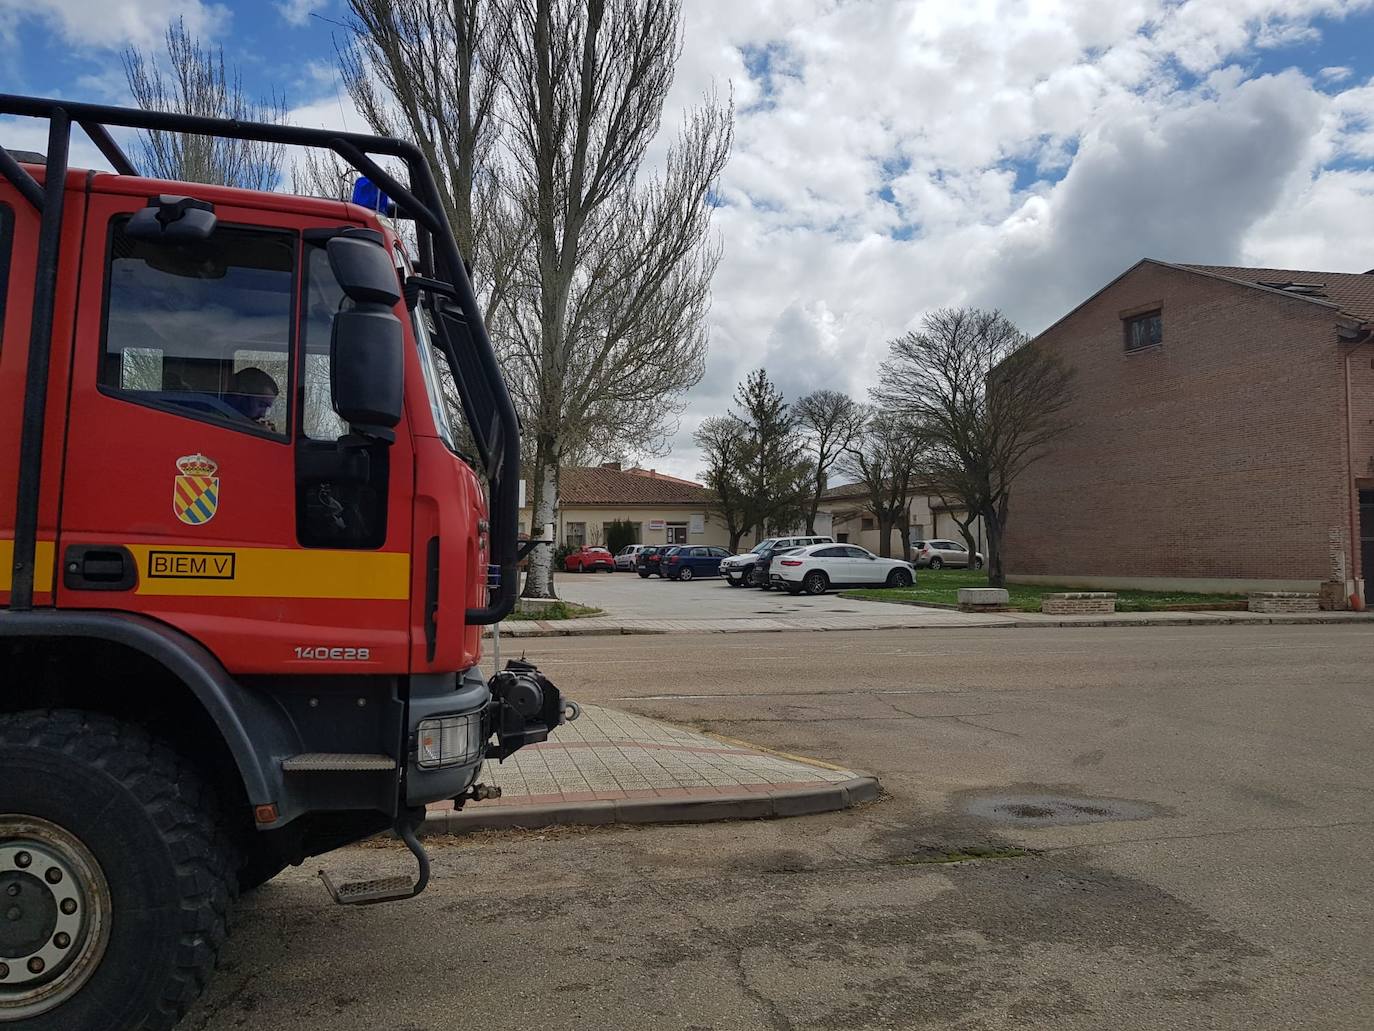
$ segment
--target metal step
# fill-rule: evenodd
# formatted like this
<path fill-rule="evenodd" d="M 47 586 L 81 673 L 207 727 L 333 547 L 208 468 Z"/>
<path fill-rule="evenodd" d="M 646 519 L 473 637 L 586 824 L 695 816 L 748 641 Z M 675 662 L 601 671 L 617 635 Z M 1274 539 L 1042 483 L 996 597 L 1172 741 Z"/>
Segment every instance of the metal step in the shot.
<path fill-rule="evenodd" d="M 319 876 L 335 903 L 342 905 L 366 905 L 404 900 L 418 896 L 426 887 L 430 878 L 430 862 L 416 834 L 417 825 L 423 818 L 423 809 L 417 814 L 404 816 L 395 824 L 394 829 L 410 851 L 417 864 L 417 876 L 414 880 L 405 876 L 395 876 L 351 882 L 336 885 L 324 870 L 319 870 Z"/>
<path fill-rule="evenodd" d="M 397 767 L 395 760 L 388 756 L 379 754 L 339 753 L 301 753 L 281 760 L 281 769 L 287 773 L 310 772 L 373 772 L 393 770 Z"/>
<path fill-rule="evenodd" d="M 410 877 L 404 875 L 352 882 L 336 885 L 325 872 L 321 871 L 320 876 L 335 903 L 342 905 L 363 905 L 404 900 L 413 897 L 415 893 L 415 884 Z"/>

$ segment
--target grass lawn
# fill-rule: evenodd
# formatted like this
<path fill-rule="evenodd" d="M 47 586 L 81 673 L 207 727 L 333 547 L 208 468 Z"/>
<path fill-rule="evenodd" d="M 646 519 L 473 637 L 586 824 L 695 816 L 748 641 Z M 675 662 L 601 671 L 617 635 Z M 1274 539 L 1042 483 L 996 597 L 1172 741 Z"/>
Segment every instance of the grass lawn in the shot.
<path fill-rule="evenodd" d="M 594 607 L 586 606 L 564 601 L 559 601 L 534 613 L 515 611 L 504 618 L 511 621 L 560 620 L 603 615 L 603 610 Z"/>
<path fill-rule="evenodd" d="M 923 569 L 917 571 L 917 585 L 909 589 L 858 589 L 841 592 L 844 597 L 892 601 L 910 601 L 956 605 L 958 588 L 988 587 L 986 575 L 981 571 L 946 569 L 935 571 Z M 1151 592 L 1135 590 L 1118 590 L 1116 608 L 1118 612 L 1163 610 L 1183 606 L 1233 605 L 1246 599 L 1239 594 L 1199 594 L 1180 592 Z M 1007 584 L 1011 609 L 1038 612 L 1043 594 L 1080 590 L 1080 588 L 1039 585 Z"/>

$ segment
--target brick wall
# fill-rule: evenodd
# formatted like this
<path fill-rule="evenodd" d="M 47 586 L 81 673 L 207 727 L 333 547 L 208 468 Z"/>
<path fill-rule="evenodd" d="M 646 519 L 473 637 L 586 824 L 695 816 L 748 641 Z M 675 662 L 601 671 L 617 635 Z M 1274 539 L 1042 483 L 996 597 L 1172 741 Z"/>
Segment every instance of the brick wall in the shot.
<path fill-rule="evenodd" d="M 1052 348 L 1077 371 L 1076 428 L 1055 443 L 1049 455 L 1028 470 L 1014 487 L 1006 538 L 1009 574 L 1319 580 L 1329 575 L 1329 529 L 1348 525 L 1344 385 L 1334 312 L 1318 305 L 1151 264 L 1142 264 L 1040 336 L 1034 346 Z M 1129 355 L 1123 348 L 1122 312 L 1158 304 L 1163 313 L 1163 344 Z"/>
<path fill-rule="evenodd" d="M 1269 593 L 1267 594 L 1252 594 L 1248 600 L 1248 611 L 1255 613 L 1309 613 L 1319 611 L 1319 601 L 1316 594 L 1279 593 Z"/>
<path fill-rule="evenodd" d="M 1098 614 L 1115 612 L 1116 595 L 1109 593 L 1097 593 L 1079 594 L 1069 593 L 1067 594 L 1049 594 L 1042 597 L 1041 612 L 1047 614 L 1065 615 L 1072 614 Z"/>

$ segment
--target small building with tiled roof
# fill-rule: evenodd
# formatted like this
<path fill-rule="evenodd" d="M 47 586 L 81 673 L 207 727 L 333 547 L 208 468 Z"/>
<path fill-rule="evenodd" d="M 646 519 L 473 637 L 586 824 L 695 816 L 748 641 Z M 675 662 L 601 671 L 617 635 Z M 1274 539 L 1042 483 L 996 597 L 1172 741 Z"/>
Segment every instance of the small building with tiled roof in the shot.
<path fill-rule="evenodd" d="M 868 507 L 868 490 L 863 483 L 849 483 L 828 488 L 822 496 L 816 527 L 817 532 L 832 534 L 837 541 L 859 545 L 877 554 L 884 553 L 877 520 Z M 910 499 L 906 510 L 911 541 L 940 539 L 953 541 L 964 547 L 964 540 L 955 517 L 963 518 L 965 509 L 927 490 L 917 490 Z M 902 541 L 898 529 L 894 527 L 889 544 L 889 554 L 900 557 L 902 553 Z M 983 552 L 985 536 L 980 520 L 975 520 L 971 528 L 978 551 Z"/>
<path fill-rule="evenodd" d="M 711 493 L 704 485 L 648 469 L 624 468 L 616 461 L 597 466 L 565 468 L 560 472 L 555 534 L 558 544 L 605 545 L 608 524 L 617 521 L 631 522 L 637 529 L 636 543 L 727 545 L 730 538 L 722 522 L 710 512 Z M 521 512 L 521 532 L 529 532 L 531 513 L 528 507 Z"/>
<path fill-rule="evenodd" d="M 1374 572 L 1374 274 L 1170 263 L 1147 259 L 1134 265 L 1036 337 L 1031 346 L 1052 351 L 1077 371 L 1072 430 L 1055 440 L 1012 490 L 1005 544 L 1006 567 L 1011 580 L 1086 586 L 1231 590 L 1324 588 L 1332 598 L 1362 596 Z"/>

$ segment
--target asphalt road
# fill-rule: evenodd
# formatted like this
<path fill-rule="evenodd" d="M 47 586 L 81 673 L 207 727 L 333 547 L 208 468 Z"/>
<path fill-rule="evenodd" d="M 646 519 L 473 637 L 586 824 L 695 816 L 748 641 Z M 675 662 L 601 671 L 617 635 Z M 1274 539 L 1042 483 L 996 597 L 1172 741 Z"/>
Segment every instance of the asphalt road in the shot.
<path fill-rule="evenodd" d="M 353 911 L 331 907 L 309 869 L 290 871 L 247 899 L 216 983 L 186 1025 L 204 1031 L 239 1029 L 447 1031 L 459 1028 L 773 1029 L 960 1028 L 1362 1028 L 1374 1025 L 1374 863 L 1374 677 L 1374 627 L 1361 626 L 921 631 L 559 639 L 529 643 L 528 653 L 573 695 L 878 773 L 891 797 L 850 813 L 773 822 L 484 836 L 435 848 L 436 884 L 417 902 Z M 389 845 L 341 852 L 322 864 L 344 875 L 398 869 L 403 855 Z M 1024 856 L 947 864 L 928 861 L 985 847 L 1026 849 Z"/>

